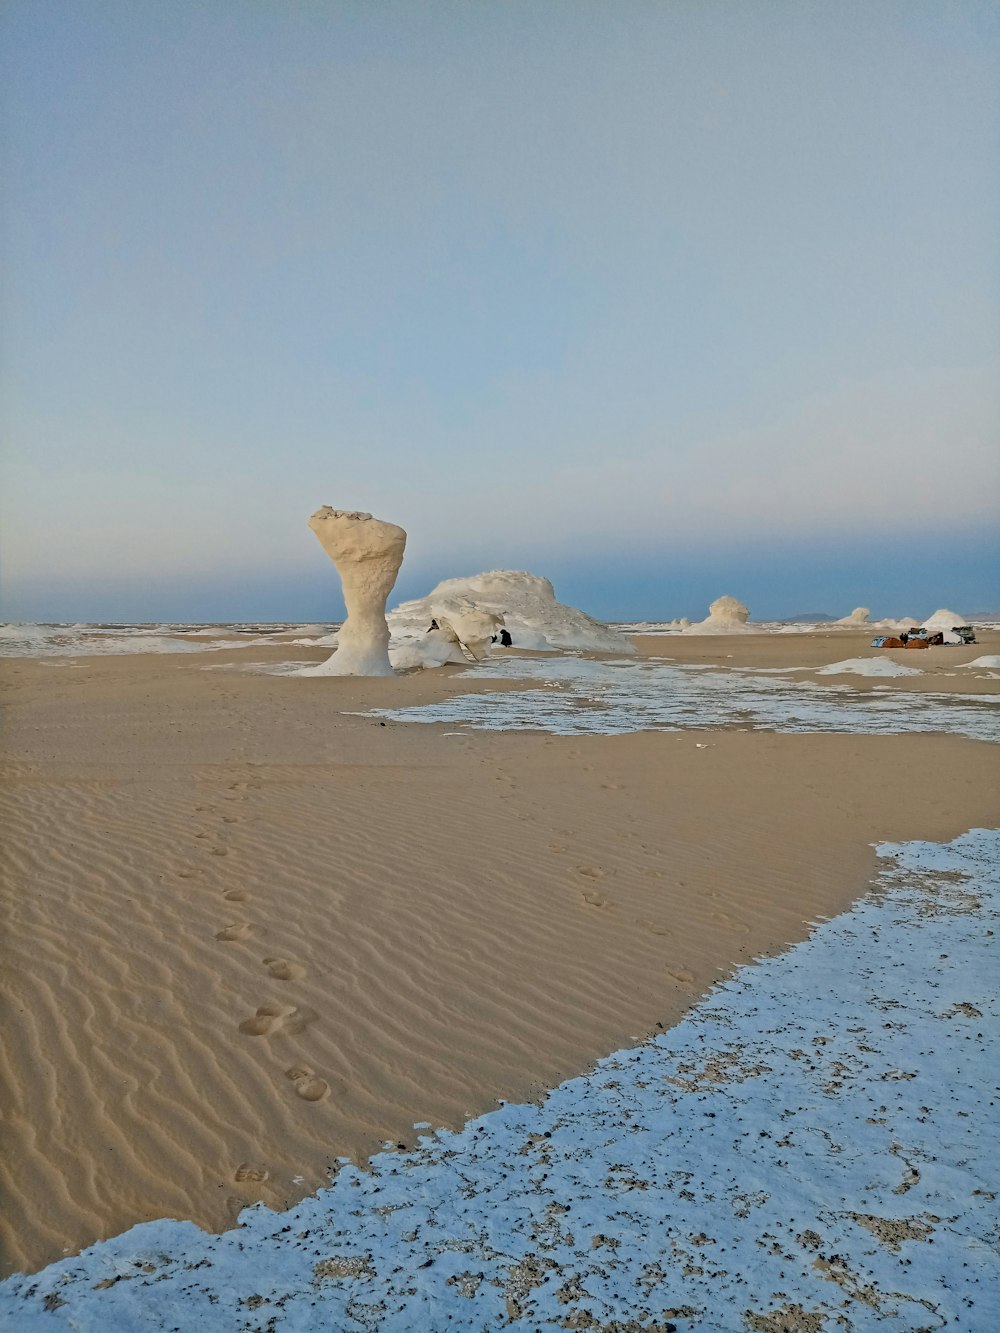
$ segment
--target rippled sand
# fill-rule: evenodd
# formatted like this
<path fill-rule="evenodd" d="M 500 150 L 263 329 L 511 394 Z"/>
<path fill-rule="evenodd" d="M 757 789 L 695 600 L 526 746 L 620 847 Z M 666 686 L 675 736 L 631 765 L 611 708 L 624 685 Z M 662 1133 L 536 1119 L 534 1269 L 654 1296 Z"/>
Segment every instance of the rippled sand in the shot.
<path fill-rule="evenodd" d="M 336 1155 L 364 1158 L 386 1141 L 412 1142 L 414 1120 L 454 1126 L 502 1098 L 519 1100 L 586 1068 L 591 1061 L 676 1018 L 731 965 L 803 936 L 811 919 L 840 910 L 867 885 L 876 839 L 945 838 L 995 819 L 996 747 L 948 736 L 823 736 L 717 731 L 703 750 L 693 733 L 571 737 L 497 733 L 446 735 L 451 727 L 386 724 L 353 712 L 432 701 L 483 687 L 472 673 L 380 681 L 300 680 L 203 669 L 192 656 L 3 664 L 8 711 L 3 775 L 5 966 L 9 1040 L 1 1064 L 10 1111 L 4 1166 L 6 1267 L 32 1269 L 140 1220 L 171 1215 L 219 1229 L 255 1198 L 280 1207 L 323 1183 Z M 760 651 L 830 662 L 855 653 L 842 633 L 833 649 L 807 636 Z M 213 664 L 285 656 L 288 647 L 213 654 Z M 731 651 L 738 665 L 754 644 L 701 644 L 706 662 Z M 963 690 L 994 689 L 962 678 Z"/>

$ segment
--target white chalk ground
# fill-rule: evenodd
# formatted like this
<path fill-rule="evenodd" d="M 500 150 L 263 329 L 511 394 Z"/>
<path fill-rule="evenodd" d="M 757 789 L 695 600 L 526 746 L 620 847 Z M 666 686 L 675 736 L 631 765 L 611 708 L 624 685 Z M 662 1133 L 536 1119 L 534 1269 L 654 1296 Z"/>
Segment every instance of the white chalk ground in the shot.
<path fill-rule="evenodd" d="M 477 729 L 546 731 L 556 735 L 617 734 L 650 730 L 712 729 L 722 727 L 772 730 L 787 733 L 824 732 L 887 734 L 906 732 L 945 732 L 985 740 L 1000 740 L 1000 697 L 901 691 L 887 685 L 862 693 L 849 686 L 786 678 L 786 671 L 734 671 L 703 664 L 685 664 L 648 660 L 596 660 L 562 656 L 548 659 L 516 658 L 494 659 L 475 668 L 476 674 L 495 679 L 541 682 L 549 688 L 458 695 L 431 705 L 371 711 L 377 716 L 410 722 L 461 724 Z"/>
<path fill-rule="evenodd" d="M 883 847 L 884 867 L 876 892 L 781 956 L 741 970 L 670 1031 L 558 1087 L 538 1106 L 503 1106 L 452 1134 L 426 1135 L 414 1150 L 379 1154 L 369 1174 L 346 1164 L 330 1188 L 285 1213 L 247 1209 L 237 1229 L 216 1237 L 180 1221 L 151 1222 L 30 1277 L 16 1276 L 0 1286 L 0 1327 L 9 1332 L 141 1333 L 167 1329 L 187 1333 L 338 1333 L 570 1328 L 622 1333 L 676 1329 L 701 1333 L 884 1333 L 995 1333 L 1000 1324 L 1000 1154 L 996 1153 L 998 1004 L 995 961 L 1000 900 L 1000 834 L 978 829 L 945 846 L 917 842 Z"/>
<path fill-rule="evenodd" d="M 922 674 L 920 669 L 905 665 L 890 658 L 876 658 L 869 657 L 849 659 L 831 664 L 817 669 L 816 674 L 822 675 L 851 674 L 868 677 L 897 677 L 918 675 Z"/>

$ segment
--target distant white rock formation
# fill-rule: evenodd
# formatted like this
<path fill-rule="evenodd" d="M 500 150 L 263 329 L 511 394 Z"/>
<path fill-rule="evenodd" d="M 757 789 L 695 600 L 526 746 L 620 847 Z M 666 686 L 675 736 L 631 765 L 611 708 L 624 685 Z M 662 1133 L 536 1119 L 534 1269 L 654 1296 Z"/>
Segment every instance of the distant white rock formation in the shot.
<path fill-rule="evenodd" d="M 343 676 L 390 676 L 394 674 L 388 653 L 390 634 L 385 615 L 386 602 L 395 582 L 404 554 L 406 534 L 401 527 L 375 519 L 370 513 L 341 511 L 324 506 L 309 518 L 309 525 L 340 574 L 347 617 L 338 633 L 336 653 L 326 663 L 301 673 Z"/>
<path fill-rule="evenodd" d="M 963 641 L 960 635 L 954 633 L 954 628 L 968 624 L 967 618 L 944 608 L 938 610 L 923 623 L 923 628 L 933 634 L 939 632 L 943 633 L 945 643 L 953 645 L 961 644 Z"/>
<path fill-rule="evenodd" d="M 863 607 L 857 607 L 847 616 L 841 618 L 832 623 L 836 626 L 848 628 L 863 628 L 868 625 L 870 614 L 870 609 Z"/>
<path fill-rule="evenodd" d="M 724 595 L 710 604 L 709 615 L 704 621 L 691 624 L 681 631 L 686 634 L 729 634 L 749 631 L 749 610 L 733 596 Z"/>
<path fill-rule="evenodd" d="M 922 627 L 932 632 L 943 631 L 950 631 L 957 626 L 963 626 L 968 623 L 967 618 L 947 609 L 938 609 L 928 619 L 920 623 Z"/>
<path fill-rule="evenodd" d="M 888 617 L 879 621 L 869 622 L 865 628 L 872 629 L 900 630 L 918 626 L 919 622 L 916 618 L 908 616 L 901 617 Z"/>
<path fill-rule="evenodd" d="M 405 602 L 390 612 L 388 619 L 394 643 L 419 650 L 419 643 L 432 637 L 427 632 L 432 620 L 454 632 L 456 640 L 477 657 L 489 651 L 492 636 L 505 627 L 511 636 L 513 647 L 541 651 L 565 649 L 626 654 L 635 653 L 634 645 L 621 633 L 580 611 L 557 601 L 550 580 L 524 571 L 498 570 L 442 581 L 425 597 Z"/>

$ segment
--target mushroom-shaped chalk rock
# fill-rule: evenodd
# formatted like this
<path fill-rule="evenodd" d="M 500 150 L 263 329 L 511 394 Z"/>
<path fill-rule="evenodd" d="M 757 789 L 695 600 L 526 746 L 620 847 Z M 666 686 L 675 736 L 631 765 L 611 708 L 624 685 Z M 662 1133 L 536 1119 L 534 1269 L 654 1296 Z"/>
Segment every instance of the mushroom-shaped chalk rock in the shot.
<path fill-rule="evenodd" d="M 396 525 L 376 519 L 369 513 L 340 511 L 324 505 L 309 520 L 309 525 L 340 574 L 347 617 L 339 632 L 337 650 L 324 674 L 362 676 L 390 676 L 394 674 L 388 655 L 390 633 L 385 616 L 386 601 L 394 585 L 403 557 L 406 540 L 406 532 Z"/>

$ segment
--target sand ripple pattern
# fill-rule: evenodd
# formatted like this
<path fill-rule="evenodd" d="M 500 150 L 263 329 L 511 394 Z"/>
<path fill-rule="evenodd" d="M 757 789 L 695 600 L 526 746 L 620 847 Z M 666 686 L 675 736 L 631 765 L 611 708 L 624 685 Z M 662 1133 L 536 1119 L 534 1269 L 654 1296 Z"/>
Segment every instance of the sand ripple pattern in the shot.
<path fill-rule="evenodd" d="M 1 1180 L 7 1203 L 2 1232 L 7 1266 L 30 1270 L 146 1219 L 171 1215 L 220 1230 L 255 1199 L 282 1208 L 326 1182 L 338 1155 L 364 1160 L 385 1143 L 412 1145 L 414 1121 L 456 1127 L 501 1099 L 528 1099 L 630 1041 L 670 1024 L 729 966 L 801 937 L 810 918 L 841 909 L 864 886 L 874 858 L 867 844 L 981 817 L 966 782 L 972 745 L 938 737 L 933 769 L 911 761 L 918 738 L 823 737 L 821 750 L 802 751 L 802 738 L 728 735 L 702 753 L 689 735 L 573 740 L 517 736 L 454 738 L 354 718 L 331 733 L 327 696 L 295 686 L 288 712 L 276 709 L 271 750 L 308 754 L 308 762 L 119 764 L 8 768 L 0 792 L 4 836 L 5 982 L 9 1038 L 0 1061 L 9 1124 Z"/>

